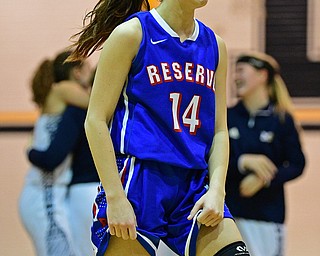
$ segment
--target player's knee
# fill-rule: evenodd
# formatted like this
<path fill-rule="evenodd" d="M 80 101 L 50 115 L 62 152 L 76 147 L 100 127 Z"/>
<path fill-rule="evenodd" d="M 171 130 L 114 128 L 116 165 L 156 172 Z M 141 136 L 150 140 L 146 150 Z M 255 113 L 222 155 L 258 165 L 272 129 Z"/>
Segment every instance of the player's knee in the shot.
<path fill-rule="evenodd" d="M 216 253 L 214 256 L 248 256 L 250 255 L 248 251 L 244 242 L 240 241 L 229 244 Z"/>

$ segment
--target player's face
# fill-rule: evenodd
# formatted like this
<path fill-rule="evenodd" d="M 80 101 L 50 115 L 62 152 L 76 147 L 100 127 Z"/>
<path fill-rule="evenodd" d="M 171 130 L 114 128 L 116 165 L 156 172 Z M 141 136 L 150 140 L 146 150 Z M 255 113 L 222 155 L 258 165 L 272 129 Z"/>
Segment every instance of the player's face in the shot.
<path fill-rule="evenodd" d="M 205 6 L 207 4 L 208 0 L 192 0 L 192 2 L 195 2 L 196 6 L 196 8 L 199 8 Z"/>
<path fill-rule="evenodd" d="M 241 62 L 236 65 L 235 80 L 236 87 L 237 91 L 237 96 L 241 98 L 245 97 L 259 89 L 263 88 L 263 84 L 265 84 L 265 80 L 263 74 L 264 70 L 258 70 L 247 63 L 241 63 Z"/>
<path fill-rule="evenodd" d="M 205 6 L 207 4 L 208 0 L 195 0 L 197 1 L 194 1 L 198 3 L 200 7 Z"/>

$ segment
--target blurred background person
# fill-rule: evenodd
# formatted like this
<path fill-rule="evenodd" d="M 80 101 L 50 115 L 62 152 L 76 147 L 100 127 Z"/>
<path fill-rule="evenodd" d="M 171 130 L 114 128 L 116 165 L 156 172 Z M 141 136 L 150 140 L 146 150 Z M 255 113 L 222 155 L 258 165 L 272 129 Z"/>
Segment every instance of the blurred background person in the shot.
<path fill-rule="evenodd" d="M 65 203 L 67 188 L 71 178 L 71 174 L 69 169 L 70 159 L 67 159 L 51 172 L 32 165 L 25 178 L 25 182 L 20 195 L 19 202 L 19 213 L 24 226 L 32 241 L 37 255 L 41 256 L 74 255 L 72 246 L 70 242 L 71 238 Z M 32 142 L 32 147 L 39 149 L 44 150 L 48 147 L 54 135 L 63 112 L 68 104 L 86 108 L 89 100 L 89 95 L 86 89 L 81 85 L 88 73 L 88 66 L 81 62 L 64 63 L 64 60 L 69 56 L 69 52 L 62 52 L 52 61 L 47 59 L 42 62 L 37 69 L 33 77 L 31 84 L 31 88 L 33 96 L 33 101 L 37 104 L 40 114 L 34 128 Z"/>
<path fill-rule="evenodd" d="M 239 100 L 236 105 L 228 109 L 228 125 L 230 141 L 230 158 L 226 186 L 226 202 L 235 218 L 238 226 L 251 254 L 255 256 L 285 256 L 285 242 L 286 238 L 285 223 L 285 200 L 284 183 L 294 179 L 301 175 L 305 166 L 305 158 L 301 146 L 299 132 L 300 128 L 294 118 L 290 97 L 280 74 L 279 64 L 271 56 L 261 53 L 248 53 L 238 57 L 236 64 L 235 79 L 237 94 Z"/>
<path fill-rule="evenodd" d="M 72 175 L 67 198 L 67 205 L 69 216 L 68 221 L 71 229 L 72 243 L 74 247 L 75 255 L 80 256 L 89 255 L 93 255 L 93 249 L 90 238 L 91 236 L 92 214 L 91 212 L 94 200 L 97 193 L 97 188 L 99 184 L 99 177 L 94 164 L 88 144 L 84 129 L 84 123 L 86 115 L 86 110 L 71 105 L 66 108 L 58 125 L 56 133 L 49 146 L 45 151 L 34 149 L 29 150 L 29 160 L 35 165 L 50 172 L 54 171 L 70 154 L 72 159 L 71 164 Z"/>

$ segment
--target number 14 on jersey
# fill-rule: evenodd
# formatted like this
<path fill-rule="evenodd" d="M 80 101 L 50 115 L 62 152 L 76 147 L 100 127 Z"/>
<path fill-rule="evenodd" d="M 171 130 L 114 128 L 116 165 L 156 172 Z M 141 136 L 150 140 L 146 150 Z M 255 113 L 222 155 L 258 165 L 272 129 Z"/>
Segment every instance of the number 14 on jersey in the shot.
<path fill-rule="evenodd" d="M 189 104 L 185 110 L 182 116 L 182 122 L 184 126 L 189 127 L 189 131 L 191 135 L 196 135 L 197 129 L 201 126 L 201 122 L 199 119 L 199 113 L 201 101 L 201 97 L 198 95 L 194 95 Z M 182 97 L 181 93 L 170 93 L 170 100 L 172 104 L 173 129 L 177 132 L 182 132 L 179 119 L 180 121 L 180 117 L 181 103 Z"/>

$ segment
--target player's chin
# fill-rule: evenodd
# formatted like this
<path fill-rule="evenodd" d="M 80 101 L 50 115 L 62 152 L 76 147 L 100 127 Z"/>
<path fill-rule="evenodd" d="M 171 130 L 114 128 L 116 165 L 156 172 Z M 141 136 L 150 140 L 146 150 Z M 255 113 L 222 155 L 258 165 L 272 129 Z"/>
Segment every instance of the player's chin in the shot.
<path fill-rule="evenodd" d="M 208 2 L 208 0 L 199 0 L 201 7 L 205 6 Z"/>
<path fill-rule="evenodd" d="M 200 8 L 204 6 L 208 3 L 208 0 L 195 0 L 197 8 Z"/>

